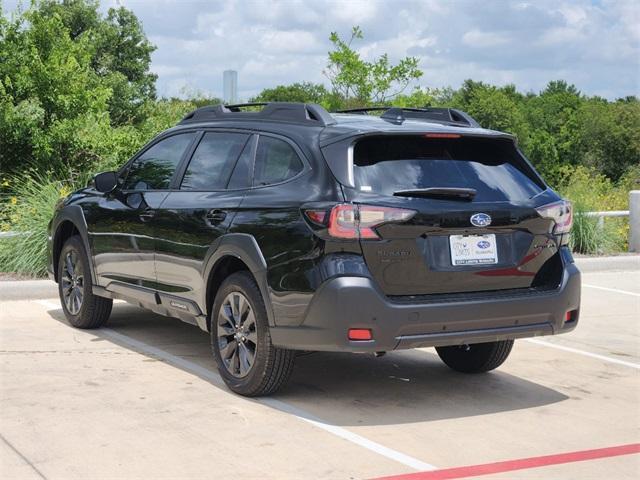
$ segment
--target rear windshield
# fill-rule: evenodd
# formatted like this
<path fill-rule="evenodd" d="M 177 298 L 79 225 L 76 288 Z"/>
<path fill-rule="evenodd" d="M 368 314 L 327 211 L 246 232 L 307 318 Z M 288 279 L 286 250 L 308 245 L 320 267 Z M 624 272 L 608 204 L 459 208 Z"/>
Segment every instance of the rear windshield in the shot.
<path fill-rule="evenodd" d="M 446 139 L 427 138 L 423 136 L 381 136 L 362 139 L 354 146 L 354 179 L 356 188 L 361 191 L 390 195 L 401 190 L 443 187 L 455 187 L 472 188 L 477 191 L 474 201 L 517 201 L 529 199 L 544 190 L 527 168 L 510 140 L 466 137 Z"/>

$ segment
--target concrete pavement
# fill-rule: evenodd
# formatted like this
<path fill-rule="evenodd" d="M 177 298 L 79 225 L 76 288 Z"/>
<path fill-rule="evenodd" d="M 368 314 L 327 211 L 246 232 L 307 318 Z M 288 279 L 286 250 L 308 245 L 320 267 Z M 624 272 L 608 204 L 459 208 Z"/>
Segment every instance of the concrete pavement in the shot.
<path fill-rule="evenodd" d="M 233 395 L 223 386 L 210 356 L 208 336 L 195 327 L 120 303 L 115 305 L 108 329 L 79 331 L 67 325 L 55 298 L 5 301 L 0 304 L 0 471 L 3 478 L 236 478 L 369 478 L 630 444 L 640 440 L 640 272 L 585 273 L 580 326 L 568 335 L 517 342 L 510 358 L 497 372 L 469 377 L 446 369 L 431 349 L 388 353 L 385 357 L 317 353 L 298 357 L 292 381 L 282 393 L 270 399 L 250 400 Z M 489 475 L 483 478 L 617 478 L 637 478 L 640 468 L 639 455 L 627 455 Z"/>

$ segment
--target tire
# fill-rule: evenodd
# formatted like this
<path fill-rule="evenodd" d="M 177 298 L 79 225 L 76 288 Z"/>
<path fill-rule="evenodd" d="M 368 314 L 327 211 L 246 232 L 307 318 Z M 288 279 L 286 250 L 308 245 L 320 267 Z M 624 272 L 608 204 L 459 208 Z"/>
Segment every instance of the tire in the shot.
<path fill-rule="evenodd" d="M 100 327 L 108 320 L 112 307 L 112 300 L 94 295 L 92 291 L 92 284 L 90 274 L 89 261 L 82 241 L 79 236 L 73 236 L 66 241 L 62 248 L 58 262 L 58 287 L 61 304 L 65 315 L 69 323 L 76 328 L 91 329 Z"/>
<path fill-rule="evenodd" d="M 439 356 L 446 365 L 452 369 L 464 373 L 481 373 L 490 371 L 500 366 L 506 360 L 510 353 L 514 344 L 514 340 L 500 341 L 458 346 L 435 347 Z"/>
<path fill-rule="evenodd" d="M 245 271 L 232 274 L 220 286 L 211 310 L 211 341 L 213 354 L 220 374 L 228 387 L 237 394 L 250 397 L 269 395 L 280 389 L 286 382 L 292 373 L 296 351 L 283 349 L 272 346 L 265 305 L 257 284 L 250 273 Z"/>

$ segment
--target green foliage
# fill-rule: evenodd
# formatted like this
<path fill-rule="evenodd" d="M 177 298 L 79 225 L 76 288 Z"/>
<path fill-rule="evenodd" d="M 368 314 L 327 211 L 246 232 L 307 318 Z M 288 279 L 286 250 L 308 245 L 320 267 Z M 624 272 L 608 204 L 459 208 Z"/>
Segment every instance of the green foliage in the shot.
<path fill-rule="evenodd" d="M 182 98 L 188 98 L 187 102 L 178 98 L 173 97 L 169 99 L 170 102 L 179 103 L 187 103 L 197 108 L 209 105 L 215 105 L 224 103 L 222 99 L 212 96 L 208 93 L 201 90 L 186 86 L 180 89 L 180 94 Z M 162 102 L 166 100 L 161 100 Z"/>
<path fill-rule="evenodd" d="M 603 227 L 599 227 L 597 218 L 584 216 L 584 212 L 595 211 L 622 210 L 628 209 L 628 193 L 634 183 L 640 180 L 640 166 L 629 170 L 625 176 L 617 183 L 612 182 L 609 178 L 592 168 L 583 166 L 574 167 L 570 166 L 564 166 L 558 170 L 559 182 L 558 189 L 562 195 L 572 201 L 574 206 L 574 224 L 571 237 L 571 244 L 574 251 L 587 254 L 599 254 L 617 251 L 626 250 L 628 234 L 628 219 L 606 218 Z"/>
<path fill-rule="evenodd" d="M 289 85 L 280 85 L 273 88 L 264 89 L 259 95 L 249 100 L 252 102 L 278 102 L 282 101 L 289 102 L 304 102 L 321 104 L 327 101 L 330 94 L 324 85 L 307 82 L 302 82 Z"/>
<path fill-rule="evenodd" d="M 439 94 L 439 90 L 425 88 L 415 87 L 410 94 L 400 94 L 395 97 L 392 102 L 394 106 L 410 108 L 420 108 L 433 106 L 437 102 L 437 98 Z"/>
<path fill-rule="evenodd" d="M 382 55 L 372 62 L 364 61 L 358 52 L 351 47 L 354 40 L 363 38 L 363 33 L 359 26 L 354 26 L 349 41 L 344 40 L 334 31 L 329 37 L 335 49 L 328 53 L 329 59 L 328 64 L 324 73 L 331 82 L 334 94 L 338 95 L 347 106 L 365 106 L 371 103 L 383 104 L 403 92 L 410 82 L 421 77 L 423 73 L 418 66 L 419 61 L 417 57 L 406 57 L 402 59 L 395 65 L 391 64 L 387 54 Z"/>
<path fill-rule="evenodd" d="M 55 181 L 51 175 L 32 172 L 30 174 L 4 180 L 9 183 L 19 195 L 10 197 L 3 205 L 0 211 L 0 218 L 4 218 L 11 230 L 18 233 L 18 236 L 0 239 L 0 271 L 17 272 L 43 276 L 46 272 L 47 258 L 47 226 L 52 216 L 56 203 L 63 197 L 69 194 L 73 187 L 68 183 Z"/>
<path fill-rule="evenodd" d="M 483 127 L 512 133 L 521 138 L 525 138 L 528 133 L 528 126 L 525 120 L 524 113 L 519 107 L 518 102 L 522 100 L 522 95 L 518 94 L 513 85 L 498 87 L 487 85 L 481 82 L 466 80 L 463 85 L 454 95 L 452 99 L 452 105 L 465 111 L 477 120 Z"/>
<path fill-rule="evenodd" d="M 105 153 L 113 155 L 113 138 L 126 137 L 132 121 L 144 119 L 147 104 L 155 97 L 155 76 L 149 73 L 150 54 L 153 50 L 134 15 L 123 8 L 110 10 L 105 19 L 98 13 L 98 2 L 88 0 L 34 1 L 27 11 L 12 18 L 0 17 L 0 162 L 4 172 L 23 170 L 27 164 L 42 172 L 49 170 L 63 174 L 69 169 L 84 170 L 91 167 Z M 125 129 L 118 133 L 112 126 Z"/>
<path fill-rule="evenodd" d="M 149 71 L 151 60 L 151 53 L 156 49 L 146 38 L 139 21 L 132 12 L 121 7 L 117 9 L 110 9 L 107 16 L 97 34 L 96 51 L 92 64 L 93 68 L 103 78 L 106 85 L 110 86 L 112 93 L 109 103 L 109 111 L 113 125 L 119 125 L 144 119 L 141 108 L 145 102 L 156 98 L 155 83 L 157 76 Z"/>
<path fill-rule="evenodd" d="M 92 69 L 101 79 L 103 84 L 111 89 L 112 94 L 109 100 L 109 111 L 112 123 L 118 125 L 141 119 L 140 108 L 145 101 L 155 98 L 155 83 L 157 76 L 149 72 L 151 53 L 156 49 L 146 38 L 140 22 L 132 12 L 123 7 L 109 9 L 104 19 L 99 12 L 99 2 L 95 0 L 41 0 L 36 6 L 39 13 L 47 18 L 60 18 L 71 39 L 76 41 L 84 37 L 88 38 L 87 46 Z"/>
<path fill-rule="evenodd" d="M 484 127 L 513 133 L 517 136 L 521 149 L 551 185 L 558 185 L 562 175 L 562 167 L 582 165 L 592 167 L 615 181 L 634 165 L 640 165 L 640 102 L 633 96 L 612 103 L 598 97 L 586 97 L 579 92 L 576 87 L 563 81 L 551 81 L 539 95 L 531 93 L 526 95 L 517 92 L 513 85 L 497 87 L 467 79 L 460 89 L 434 103 L 438 105 L 456 107 L 468 112 Z"/>

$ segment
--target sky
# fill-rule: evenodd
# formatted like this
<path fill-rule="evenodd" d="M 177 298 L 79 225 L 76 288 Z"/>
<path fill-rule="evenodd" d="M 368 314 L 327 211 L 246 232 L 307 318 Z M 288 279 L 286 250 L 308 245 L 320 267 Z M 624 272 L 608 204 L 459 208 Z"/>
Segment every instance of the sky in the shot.
<path fill-rule="evenodd" d="M 613 99 L 630 95 L 640 96 L 640 0 L 612 0 L 590 1 L 570 0 L 536 1 L 460 0 L 285 0 L 281 1 L 225 0 L 101 0 L 103 10 L 121 4 L 132 10 L 142 22 L 148 37 L 158 47 L 152 57 L 152 70 L 158 74 L 158 93 L 162 96 L 184 96 L 193 92 L 222 97 L 222 71 L 229 69 L 237 70 L 239 97 L 245 100 L 266 88 L 303 81 L 329 83 L 323 74 L 331 44 L 328 37 L 333 30 L 346 38 L 355 24 L 361 27 L 365 37 L 353 45 L 365 59 L 371 60 L 386 52 L 394 63 L 405 56 L 416 56 L 424 73 L 416 85 L 433 88 L 449 86 L 456 88 L 467 78 L 499 85 L 513 83 L 522 92 L 540 92 L 550 80 L 564 79 L 586 94 Z M 14 9 L 19 0 L 4 0 L 5 13 Z"/>

